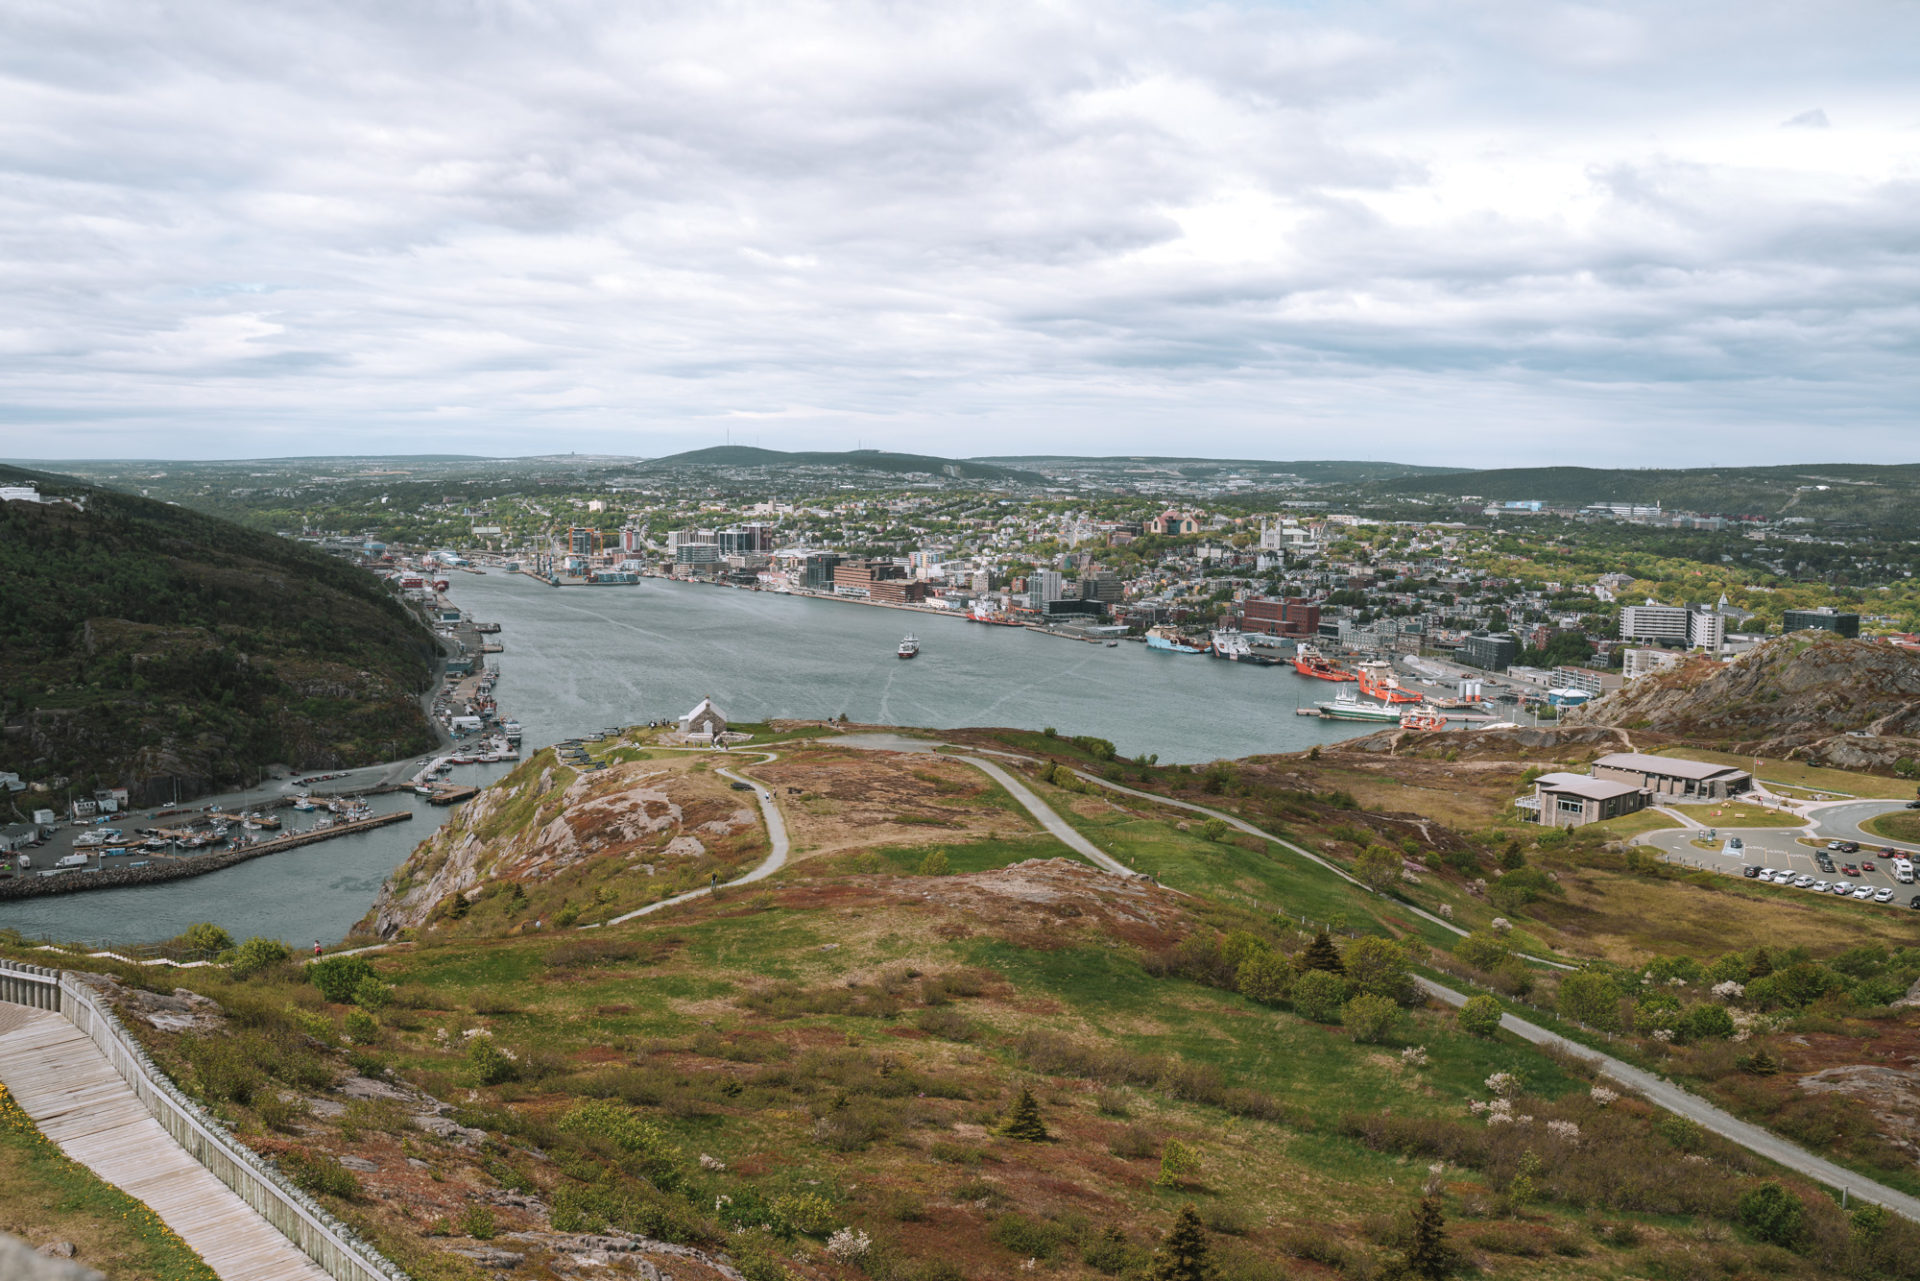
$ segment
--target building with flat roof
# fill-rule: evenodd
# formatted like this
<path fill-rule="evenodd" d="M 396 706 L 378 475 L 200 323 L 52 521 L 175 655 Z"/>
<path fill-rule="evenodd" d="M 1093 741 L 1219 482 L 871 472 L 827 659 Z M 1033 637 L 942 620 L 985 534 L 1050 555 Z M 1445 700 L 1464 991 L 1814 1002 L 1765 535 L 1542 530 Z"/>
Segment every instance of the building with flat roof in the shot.
<path fill-rule="evenodd" d="M 1465 637 L 1455 655 L 1456 660 L 1462 663 L 1492 671 L 1505 671 L 1519 652 L 1519 642 L 1511 633 L 1475 634 Z"/>
<path fill-rule="evenodd" d="M 1321 609 L 1319 603 L 1311 600 L 1291 597 L 1280 599 L 1250 597 L 1242 602 L 1242 630 L 1280 636 L 1309 637 L 1319 635 L 1321 621 Z"/>
<path fill-rule="evenodd" d="M 1529 821 L 1556 827 L 1582 826 L 1642 810 L 1649 802 L 1649 792 L 1632 784 L 1588 775 L 1558 772 L 1543 775 L 1535 780 L 1533 795 L 1519 798 L 1515 804 Z"/>
<path fill-rule="evenodd" d="M 1676 651 L 1657 648 L 1633 647 L 1624 651 L 1623 677 L 1628 683 L 1650 673 L 1677 667 L 1684 659 L 1684 655 Z"/>
<path fill-rule="evenodd" d="M 1860 630 L 1860 617 L 1858 613 L 1840 613 L 1829 607 L 1822 607 L 1812 610 L 1789 610 L 1784 612 L 1783 631 L 1789 633 L 1806 630 L 1825 630 L 1850 638 L 1858 638 Z"/>
<path fill-rule="evenodd" d="M 1746 793 L 1752 788 L 1752 774 L 1734 767 L 1683 759 L 1654 756 L 1640 753 L 1615 753 L 1598 758 L 1593 765 L 1593 776 L 1646 789 L 1657 798 L 1684 800 L 1720 800 Z"/>

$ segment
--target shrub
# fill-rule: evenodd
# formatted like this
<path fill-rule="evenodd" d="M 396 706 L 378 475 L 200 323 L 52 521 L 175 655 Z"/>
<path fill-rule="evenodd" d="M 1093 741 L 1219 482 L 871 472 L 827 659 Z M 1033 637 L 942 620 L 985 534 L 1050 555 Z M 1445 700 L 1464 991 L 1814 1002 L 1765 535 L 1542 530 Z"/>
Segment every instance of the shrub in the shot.
<path fill-rule="evenodd" d="M 236 947 L 229 963 L 229 971 L 235 979 L 246 980 L 290 961 L 293 952 L 286 944 L 276 939 L 253 937 Z"/>
<path fill-rule="evenodd" d="M 779 1221 L 801 1235 L 823 1237 L 834 1231 L 839 1215 L 833 1203 L 816 1191 L 779 1195 L 773 1199 L 770 1208 Z"/>
<path fill-rule="evenodd" d="M 1800 1200 L 1777 1182 L 1766 1181 L 1748 1190 L 1739 1199 L 1736 1212 L 1740 1223 L 1760 1241 L 1789 1248 L 1798 1243 L 1803 1231 L 1804 1208 Z"/>
<path fill-rule="evenodd" d="M 298 1122 L 309 1115 L 311 1110 L 304 1100 L 297 1098 L 286 1098 L 275 1092 L 265 1092 L 255 1098 L 255 1109 L 262 1123 L 270 1129 L 283 1132 L 292 1132 L 298 1128 Z"/>
<path fill-rule="evenodd" d="M 185 949 L 210 956 L 225 952 L 234 947 L 234 941 L 226 930 L 210 922 L 200 922 L 190 926 L 173 941 Z"/>
<path fill-rule="evenodd" d="M 375 977 L 369 976 L 354 987 L 352 997 L 353 1003 L 363 1010 L 376 1014 L 385 1009 L 392 1003 L 394 990 L 392 986 L 381 982 Z"/>
<path fill-rule="evenodd" d="M 1363 994 L 1350 999 L 1341 1010 L 1341 1023 L 1357 1041 L 1370 1044 L 1378 1043 L 1386 1038 L 1399 1020 L 1400 1010 L 1397 1002 L 1382 996 Z"/>
<path fill-rule="evenodd" d="M 469 1044 L 467 1054 L 467 1071 L 472 1083 L 481 1086 L 492 1086 L 509 1082 L 517 1076 L 518 1070 L 515 1060 L 498 1046 L 489 1034 L 473 1037 Z"/>
<path fill-rule="evenodd" d="M 1454 944 L 1454 954 L 1464 963 L 1476 969 L 1487 971 L 1495 969 L 1510 953 L 1510 946 L 1505 939 L 1489 931 L 1476 931 Z"/>
<path fill-rule="evenodd" d="M 373 1042 L 379 1037 L 380 1025 L 377 1019 L 365 1009 L 354 1007 L 347 1012 L 344 1021 L 344 1028 L 348 1036 L 357 1043 L 366 1044 Z"/>
<path fill-rule="evenodd" d="M 472 1239 L 485 1241 L 494 1239 L 497 1231 L 495 1218 L 491 1209 L 481 1205 L 476 1205 L 469 1208 L 463 1217 L 462 1224 L 465 1234 Z"/>
<path fill-rule="evenodd" d="M 1169 1138 L 1162 1149 L 1160 1170 L 1155 1181 L 1158 1186 L 1167 1187 L 1182 1186 L 1193 1180 L 1200 1170 L 1200 1160 L 1192 1149 L 1178 1140 Z"/>
<path fill-rule="evenodd" d="M 997 1218 L 989 1231 L 991 1240 L 1022 1258 L 1049 1259 L 1065 1240 L 1067 1235 L 1059 1225 L 1039 1220 L 1017 1212 L 1010 1212 Z"/>
<path fill-rule="evenodd" d="M 251 1103 L 263 1084 L 262 1075 L 254 1058 L 238 1038 L 224 1036 L 183 1038 L 180 1048 L 190 1064 L 201 1094 L 212 1099 L 245 1105 Z"/>
<path fill-rule="evenodd" d="M 1342 976 L 1322 970 L 1314 969 L 1303 974 L 1293 983 L 1292 1000 L 1295 1011 L 1303 1017 L 1325 1023 L 1336 1021 L 1347 998 L 1347 983 Z"/>
<path fill-rule="evenodd" d="M 1408 1003 L 1414 998 L 1414 988 L 1406 952 L 1398 943 L 1384 938 L 1364 937 L 1349 944 L 1344 955 L 1347 977 L 1358 993 L 1384 998 L 1397 1003 Z"/>
<path fill-rule="evenodd" d="M 1225 821 L 1218 818 L 1209 818 L 1201 826 L 1200 832 L 1203 838 L 1210 842 L 1219 842 L 1225 840 L 1230 830 L 1230 826 Z"/>
<path fill-rule="evenodd" d="M 1106 1275 L 1119 1275 L 1140 1261 L 1140 1251 L 1130 1244 L 1124 1232 L 1116 1226 L 1109 1224 L 1097 1237 L 1082 1248 L 1081 1259 L 1084 1264 Z"/>
<path fill-rule="evenodd" d="M 1488 995 L 1476 995 L 1468 1000 L 1458 1013 L 1458 1020 L 1463 1030 L 1476 1037 L 1491 1038 L 1499 1031 L 1503 1011 L 1498 1001 Z"/>
<path fill-rule="evenodd" d="M 1559 983 L 1557 1003 L 1560 1014 L 1600 1031 L 1618 1031 L 1621 993 L 1611 978 L 1604 974 L 1595 972 L 1581 972 L 1564 976 Z"/>
<path fill-rule="evenodd" d="M 1385 845 L 1370 844 L 1360 853 L 1354 862 L 1354 874 L 1366 885 L 1377 892 L 1383 890 L 1398 880 L 1402 867 L 1402 858 Z"/>
<path fill-rule="evenodd" d="M 1296 963 L 1301 971 L 1323 971 L 1338 975 L 1345 975 L 1345 963 L 1339 950 L 1325 930 L 1318 932 L 1308 946 L 1300 955 Z"/>
<path fill-rule="evenodd" d="M 919 867 L 919 874 L 923 876 L 944 876 L 949 874 L 951 869 L 950 862 L 944 850 L 936 849 L 925 855 Z"/>
<path fill-rule="evenodd" d="M 1241 963 L 1235 975 L 1235 986 L 1242 995 L 1264 1004 L 1274 1005 L 1286 1000 L 1292 991 L 1295 975 L 1292 966 L 1288 959 L 1280 954 L 1269 952 L 1263 955 L 1253 956 Z"/>
<path fill-rule="evenodd" d="M 1679 1029 L 1682 1036 L 1689 1041 L 1731 1038 L 1736 1029 L 1730 1013 L 1721 1005 L 1709 1003 L 1699 1003 L 1689 1008 L 1682 1017 Z"/>
<path fill-rule="evenodd" d="M 308 964 L 306 971 L 309 981 L 320 990 L 328 1001 L 338 1004 L 349 1003 L 361 982 L 374 977 L 373 968 L 365 959 L 357 956 L 333 956 L 314 961 Z"/>
<path fill-rule="evenodd" d="M 282 1167 L 298 1187 L 317 1195 L 328 1195 L 347 1200 L 357 1199 L 361 1193 L 360 1183 L 354 1174 L 329 1155 L 297 1149 L 280 1158 Z"/>

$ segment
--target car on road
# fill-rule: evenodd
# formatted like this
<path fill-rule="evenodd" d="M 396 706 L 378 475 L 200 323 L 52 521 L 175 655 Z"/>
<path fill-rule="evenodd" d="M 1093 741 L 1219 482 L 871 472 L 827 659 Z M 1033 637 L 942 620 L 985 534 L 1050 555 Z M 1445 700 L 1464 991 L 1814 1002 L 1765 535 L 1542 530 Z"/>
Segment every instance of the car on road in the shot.
<path fill-rule="evenodd" d="M 1910 809 L 1920 809 L 1920 799 L 1908 802 L 1905 808 Z"/>
<path fill-rule="evenodd" d="M 1920 894 L 1916 894 L 1910 899 L 1909 904 L 1910 908 L 1916 910 L 1920 910 Z"/>
<path fill-rule="evenodd" d="M 1875 892 L 1873 900 L 1878 903 L 1887 903 L 1891 902 L 1894 896 L 1893 890 L 1889 887 L 1884 887 Z"/>
<path fill-rule="evenodd" d="M 1874 893 L 1873 887 L 1863 886 L 1858 886 L 1852 893 L 1851 897 L 1857 900 L 1866 900 L 1871 898 Z"/>
<path fill-rule="evenodd" d="M 1851 882 L 1843 880 L 1835 882 L 1832 887 L 1832 892 L 1836 894 L 1843 895 L 1850 894 L 1854 887 Z"/>
<path fill-rule="evenodd" d="M 1820 880 L 1812 883 L 1811 888 L 1816 892 L 1825 893 L 1830 892 L 1831 887 L 1827 881 Z"/>
<path fill-rule="evenodd" d="M 1825 848 L 1830 851 L 1839 851 L 1843 848 L 1841 843 L 1837 840 L 1830 840 Z"/>

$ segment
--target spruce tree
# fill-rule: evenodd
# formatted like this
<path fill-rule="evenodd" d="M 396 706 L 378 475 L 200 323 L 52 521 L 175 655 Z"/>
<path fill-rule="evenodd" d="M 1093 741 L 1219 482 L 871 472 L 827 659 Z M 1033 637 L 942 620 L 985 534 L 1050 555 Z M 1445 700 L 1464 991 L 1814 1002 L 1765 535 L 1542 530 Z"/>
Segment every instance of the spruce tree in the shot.
<path fill-rule="evenodd" d="M 1195 1207 L 1190 1203 L 1182 1207 L 1163 1241 L 1152 1257 L 1148 1274 L 1150 1281 L 1205 1281 L 1209 1274 L 1207 1240 Z"/>
<path fill-rule="evenodd" d="M 1028 1142 L 1043 1142 L 1051 1138 L 1041 1116 L 1037 1103 L 1027 1088 L 1023 1087 L 1005 1124 L 1001 1127 L 1000 1132 L 1003 1136 Z"/>
<path fill-rule="evenodd" d="M 1433 1197 L 1424 1197 L 1419 1203 L 1414 1215 L 1412 1239 L 1407 1252 L 1406 1265 L 1408 1272 L 1424 1281 L 1438 1281 L 1452 1273 L 1456 1263 L 1456 1255 L 1446 1236 L 1444 1218 L 1439 1201 Z"/>
<path fill-rule="evenodd" d="M 1318 932 L 1306 949 L 1301 953 L 1297 963 L 1301 971 L 1320 970 L 1344 976 L 1347 971 L 1339 950 L 1325 930 Z"/>

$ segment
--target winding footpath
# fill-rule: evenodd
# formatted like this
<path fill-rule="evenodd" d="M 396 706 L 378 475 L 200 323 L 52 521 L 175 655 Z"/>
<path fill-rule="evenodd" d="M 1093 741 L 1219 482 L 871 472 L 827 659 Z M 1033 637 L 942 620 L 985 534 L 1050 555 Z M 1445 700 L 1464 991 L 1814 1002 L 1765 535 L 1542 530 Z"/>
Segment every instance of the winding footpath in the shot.
<path fill-rule="evenodd" d="M 767 858 L 749 872 L 718 888 L 732 888 L 757 882 L 770 876 L 785 866 L 790 852 L 790 843 L 784 819 L 775 802 L 771 789 L 726 767 L 716 767 L 716 773 L 734 782 L 746 785 L 754 792 L 767 828 L 771 849 Z M 607 921 L 604 925 L 615 925 L 712 894 L 715 888 L 710 886 L 690 891 L 650 904 Z M 780 759 L 777 753 L 764 752 L 758 764 L 764 766 Z M 596 925 L 581 928 L 601 928 Z"/>

